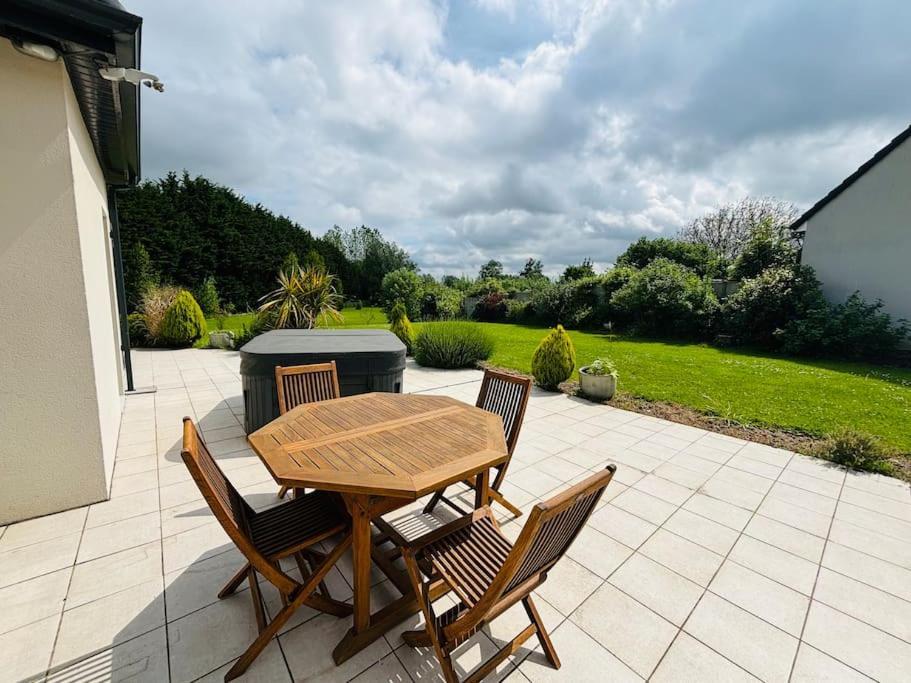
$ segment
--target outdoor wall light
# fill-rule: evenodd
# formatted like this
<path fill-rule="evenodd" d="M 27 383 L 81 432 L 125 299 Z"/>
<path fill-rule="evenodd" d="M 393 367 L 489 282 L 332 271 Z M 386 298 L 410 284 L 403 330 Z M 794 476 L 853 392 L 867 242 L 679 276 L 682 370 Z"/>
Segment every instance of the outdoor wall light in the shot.
<path fill-rule="evenodd" d="M 59 53 L 54 47 L 44 44 L 19 40 L 13 40 L 12 43 L 15 49 L 22 54 L 49 62 L 55 62 L 59 57 Z"/>
<path fill-rule="evenodd" d="M 125 81 L 137 85 L 141 83 L 159 92 L 164 92 L 164 84 L 153 74 L 129 68 L 119 67 L 103 67 L 98 70 L 103 79 L 111 81 Z"/>

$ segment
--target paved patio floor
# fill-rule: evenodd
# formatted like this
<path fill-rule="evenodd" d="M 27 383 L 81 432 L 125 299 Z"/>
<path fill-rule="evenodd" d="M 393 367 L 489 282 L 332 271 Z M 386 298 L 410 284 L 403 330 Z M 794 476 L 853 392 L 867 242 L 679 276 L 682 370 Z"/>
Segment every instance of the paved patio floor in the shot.
<path fill-rule="evenodd" d="M 495 675 L 509 680 L 622 681 L 784 680 L 908 680 L 911 669 L 911 489 L 894 479 L 851 473 L 807 457 L 556 394 L 535 393 L 503 493 L 523 509 L 614 461 L 618 474 L 584 532 L 536 598 L 564 666 L 555 672 L 533 648 L 520 650 Z M 0 680 L 43 679 L 68 682 L 116 679 L 163 681 L 218 680 L 255 636 L 255 621 L 246 591 L 219 602 L 215 593 L 242 561 L 206 508 L 179 457 L 180 417 L 194 416 L 230 479 L 256 509 L 276 504 L 276 485 L 246 444 L 238 416 L 242 415 L 237 355 L 228 351 L 135 351 L 138 385 L 157 384 L 158 393 L 127 398 L 110 501 L 0 528 Z M 440 678 L 431 652 L 402 645 L 400 632 L 419 623 L 416 617 L 337 668 L 329 653 L 351 622 L 302 610 L 248 671 L 247 680 L 294 680 L 421 682 Z M 405 390 L 448 394 L 473 403 L 482 377 L 478 371 L 432 371 L 408 365 Z M 457 666 L 465 673 L 523 627 L 524 613 L 514 608 L 458 650 Z M 351 596 L 349 564 L 344 562 L 330 574 L 330 589 L 342 600 Z M 374 605 L 397 595 L 377 572 Z M 503 531 L 514 538 L 523 523 L 504 514 Z M 273 612 L 278 594 L 266 594 Z"/>

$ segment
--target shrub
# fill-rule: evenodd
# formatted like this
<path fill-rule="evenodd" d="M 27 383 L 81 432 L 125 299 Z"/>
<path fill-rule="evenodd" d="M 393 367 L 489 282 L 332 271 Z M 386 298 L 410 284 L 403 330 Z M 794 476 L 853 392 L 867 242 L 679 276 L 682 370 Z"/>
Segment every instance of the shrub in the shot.
<path fill-rule="evenodd" d="M 816 451 L 817 455 L 849 468 L 886 473 L 891 472 L 892 467 L 888 460 L 890 453 L 886 450 L 878 439 L 870 435 L 844 428 L 837 431 L 826 439 Z"/>
<path fill-rule="evenodd" d="M 760 224 L 754 229 L 751 237 L 731 267 L 731 277 L 735 279 L 743 279 L 756 277 L 769 268 L 793 267 L 796 263 L 797 252 L 789 238 L 788 229 L 782 226 L 776 227 L 767 219 Z"/>
<path fill-rule="evenodd" d="M 130 346 L 135 347 L 144 346 L 149 343 L 148 332 L 143 313 L 136 313 L 128 314 L 128 331 Z"/>
<path fill-rule="evenodd" d="M 407 268 L 401 268 L 388 273 L 383 277 L 381 287 L 381 299 L 384 312 L 389 316 L 396 303 L 402 303 L 409 317 L 417 320 L 420 316 L 420 305 L 423 286 L 421 279 L 414 270 Z"/>
<path fill-rule="evenodd" d="M 279 287 L 263 297 L 259 311 L 273 313 L 273 326 L 277 329 L 313 329 L 321 319 L 329 318 L 340 321 L 343 317 L 339 312 L 342 300 L 336 289 L 336 277 L 321 269 L 299 267 L 288 271 L 280 271 L 277 279 Z"/>
<path fill-rule="evenodd" d="M 769 268 L 756 277 L 744 280 L 740 288 L 726 300 L 722 311 L 725 325 L 737 341 L 754 343 L 766 346 L 777 346 L 783 343 L 787 337 L 798 334 L 797 329 L 792 327 L 790 334 L 784 331 L 792 321 L 818 319 L 818 315 L 825 315 L 827 306 L 821 292 L 819 283 L 812 268 L 805 266 Z M 794 348 L 798 346 L 795 339 Z"/>
<path fill-rule="evenodd" d="M 463 294 L 458 290 L 440 285 L 436 285 L 425 290 L 421 299 L 421 316 L 423 320 L 450 319 L 462 316 Z"/>
<path fill-rule="evenodd" d="M 724 265 L 720 256 L 705 244 L 701 244 L 666 238 L 651 239 L 643 237 L 630 245 L 615 261 L 617 266 L 625 266 L 639 269 L 644 268 L 658 259 L 663 258 L 691 269 L 702 277 L 716 277 L 722 274 Z"/>
<path fill-rule="evenodd" d="M 390 313 L 390 329 L 405 345 L 407 354 L 411 355 L 413 351 L 415 333 L 414 328 L 407 315 L 404 305 L 397 303 L 392 309 Z"/>
<path fill-rule="evenodd" d="M 581 279 L 552 283 L 533 292 L 530 302 L 535 318 L 543 324 L 550 325 L 560 324 L 573 328 L 581 327 L 592 323 L 595 312 L 599 309 L 599 289 L 602 281 L 596 277 L 587 277 Z"/>
<path fill-rule="evenodd" d="M 414 358 L 420 365 L 446 369 L 472 367 L 479 361 L 488 359 L 493 351 L 493 340 L 484 330 L 481 325 L 467 322 L 445 321 L 424 324 L 416 336 L 414 347 Z"/>
<path fill-rule="evenodd" d="M 507 300 L 506 305 L 507 306 L 505 318 L 507 322 L 516 323 L 528 322 L 533 315 L 534 310 L 529 302 L 516 300 Z"/>
<path fill-rule="evenodd" d="M 244 323 L 240 332 L 236 335 L 235 342 L 235 348 L 239 348 L 257 336 L 267 331 L 274 329 L 274 315 L 270 312 L 257 311 L 254 315 L 249 325 Z"/>
<path fill-rule="evenodd" d="M 154 271 L 149 253 L 141 242 L 137 242 L 123 252 L 124 287 L 127 299 L 128 310 L 136 311 L 140 309 L 144 295 L 158 283 L 159 277 Z"/>
<path fill-rule="evenodd" d="M 217 291 L 214 277 L 209 276 L 205 279 L 196 292 L 196 299 L 200 307 L 205 315 L 210 316 L 216 314 L 220 309 L 219 297 Z"/>
<path fill-rule="evenodd" d="M 549 390 L 555 390 L 561 382 L 566 381 L 571 376 L 575 366 L 575 349 L 569 336 L 561 325 L 557 325 L 542 340 L 535 351 L 532 360 L 532 373 L 538 385 Z"/>
<path fill-rule="evenodd" d="M 161 341 L 166 344 L 174 346 L 184 346 L 191 345 L 206 333 L 206 323 L 202 311 L 193 296 L 187 290 L 181 290 L 167 310 L 161 323 L 159 332 Z"/>
<path fill-rule="evenodd" d="M 603 376 L 610 375 L 617 379 L 618 373 L 615 365 L 609 358 L 597 358 L 588 365 L 585 370 L 587 374 L 595 376 Z"/>
<path fill-rule="evenodd" d="M 719 304 L 709 283 L 688 268 L 664 258 L 660 258 L 631 274 L 628 281 L 612 295 L 610 302 L 613 309 L 636 326 L 637 331 L 646 333 L 667 334 L 674 336 L 689 336 L 708 333 Z"/>
<path fill-rule="evenodd" d="M 505 294 L 492 292 L 481 298 L 475 306 L 474 317 L 481 321 L 490 322 L 500 322 L 505 319 L 507 311 L 507 298 Z"/>
<path fill-rule="evenodd" d="M 181 290 L 175 287 L 167 285 L 148 288 L 142 297 L 141 312 L 145 321 L 148 342 L 152 344 L 158 343 L 161 336 L 160 327 L 167 311 Z"/>
<path fill-rule="evenodd" d="M 499 278 L 482 278 L 473 283 L 466 291 L 466 296 L 473 297 L 481 297 L 491 293 L 497 293 L 506 294 L 506 288 Z"/>
<path fill-rule="evenodd" d="M 894 323 L 890 315 L 881 311 L 883 304 L 880 300 L 869 304 L 861 296 L 859 292 L 853 292 L 844 303 L 834 306 L 821 304 L 807 311 L 802 318 L 790 321 L 775 336 L 786 353 L 803 354 L 831 355 L 840 357 L 882 359 L 888 357 L 907 335 L 908 328 L 904 320 Z"/>

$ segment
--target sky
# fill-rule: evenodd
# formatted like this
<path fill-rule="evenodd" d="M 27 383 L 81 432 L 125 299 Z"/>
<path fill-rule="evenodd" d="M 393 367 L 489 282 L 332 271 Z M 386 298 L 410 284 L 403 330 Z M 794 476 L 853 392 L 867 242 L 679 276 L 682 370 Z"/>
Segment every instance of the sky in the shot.
<path fill-rule="evenodd" d="M 143 16 L 142 66 L 165 82 L 164 94 L 142 89 L 142 161 L 144 178 L 154 179 L 173 169 L 210 178 L 322 235 L 331 226 L 372 225 L 407 249 L 425 273 L 472 274 L 491 257 L 518 271 L 528 257 L 541 258 L 549 275 L 587 257 L 603 269 L 638 236 L 672 236 L 689 221 L 718 205 L 749 195 L 778 197 L 805 210 L 911 122 L 911 51 L 908 46 L 911 5 L 907 0 L 637 0 L 450 0 L 301 1 L 297 0 L 123 0 L 128 9 Z"/>

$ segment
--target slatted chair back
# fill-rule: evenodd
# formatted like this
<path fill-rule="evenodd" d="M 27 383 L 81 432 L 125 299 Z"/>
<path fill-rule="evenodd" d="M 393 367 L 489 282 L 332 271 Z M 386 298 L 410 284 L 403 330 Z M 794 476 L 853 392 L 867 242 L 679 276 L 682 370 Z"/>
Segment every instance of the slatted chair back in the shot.
<path fill-rule="evenodd" d="M 546 578 L 546 574 L 564 555 L 586 523 L 611 480 L 616 469 L 614 464 L 533 508 L 524 527 L 502 567 L 482 598 L 474 606 L 446 628 L 448 637 L 457 639 L 460 633 L 470 632 L 498 606 L 510 605 L 525 596 Z"/>
<path fill-rule="evenodd" d="M 531 379 L 498 372 L 486 369 L 483 379 L 476 406 L 500 416 L 503 422 L 508 451 L 511 456 L 517 443 L 524 416 L 531 390 Z"/>
<path fill-rule="evenodd" d="M 274 566 L 256 548 L 250 536 L 248 522 L 256 514 L 227 478 L 213 458 L 191 418 L 183 417 L 183 444 L 181 456 L 208 505 L 228 536 L 256 569 L 281 590 L 288 594 L 297 585 L 295 581 Z"/>
<path fill-rule="evenodd" d="M 339 398 L 340 392 L 335 360 L 325 363 L 284 367 L 278 365 L 275 369 L 275 375 L 279 408 L 280 413 L 283 414 L 302 404 Z"/>

